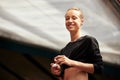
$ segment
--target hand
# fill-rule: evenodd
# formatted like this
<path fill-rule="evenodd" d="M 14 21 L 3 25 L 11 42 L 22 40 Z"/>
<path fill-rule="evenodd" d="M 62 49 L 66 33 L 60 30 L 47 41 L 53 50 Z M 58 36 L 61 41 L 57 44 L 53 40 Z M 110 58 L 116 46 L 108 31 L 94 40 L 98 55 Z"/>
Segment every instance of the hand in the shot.
<path fill-rule="evenodd" d="M 54 58 L 55 63 L 59 64 L 60 65 L 65 64 L 69 66 L 73 65 L 72 64 L 72 60 L 67 57 L 64 55 L 59 55 Z"/>
<path fill-rule="evenodd" d="M 61 72 L 61 68 L 60 65 L 55 63 L 51 63 L 51 70 L 52 74 L 59 76 Z"/>

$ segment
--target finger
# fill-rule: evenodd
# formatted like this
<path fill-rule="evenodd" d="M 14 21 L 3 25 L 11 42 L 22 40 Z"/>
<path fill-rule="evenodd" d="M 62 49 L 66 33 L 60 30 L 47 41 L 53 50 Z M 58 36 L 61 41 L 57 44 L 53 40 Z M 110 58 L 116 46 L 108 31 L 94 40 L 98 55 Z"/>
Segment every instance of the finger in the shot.
<path fill-rule="evenodd" d="M 66 64 L 64 63 L 66 62 L 63 61 L 59 62 L 59 65 Z"/>
<path fill-rule="evenodd" d="M 49 64 L 52 66 L 54 63 Z"/>
<path fill-rule="evenodd" d="M 56 60 L 58 59 L 54 58 L 54 62 L 58 61 Z"/>
<path fill-rule="evenodd" d="M 56 61 L 65 57 L 64 55 L 59 55 L 55 57 L 54 59 L 55 63 Z"/>
<path fill-rule="evenodd" d="M 54 58 L 56 59 L 61 58 L 65 56 L 63 55 L 59 55 Z"/>
<path fill-rule="evenodd" d="M 59 60 L 60 56 L 56 56 L 54 59 L 54 62 L 57 62 Z"/>
<path fill-rule="evenodd" d="M 54 63 L 59 64 L 61 62 L 58 60 Z"/>

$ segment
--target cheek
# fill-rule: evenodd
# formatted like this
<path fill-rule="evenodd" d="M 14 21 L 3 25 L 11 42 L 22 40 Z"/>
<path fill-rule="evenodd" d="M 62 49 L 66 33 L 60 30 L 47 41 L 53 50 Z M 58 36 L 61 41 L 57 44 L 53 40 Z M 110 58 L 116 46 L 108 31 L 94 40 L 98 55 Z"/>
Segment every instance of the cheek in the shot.
<path fill-rule="evenodd" d="M 82 22 L 80 21 L 78 21 L 77 24 L 79 27 L 81 26 Z"/>
<path fill-rule="evenodd" d="M 65 25 L 69 24 L 68 23 L 68 21 L 65 21 Z"/>
<path fill-rule="evenodd" d="M 66 27 L 67 26 L 67 22 L 65 22 Z"/>
<path fill-rule="evenodd" d="M 66 29 L 68 25 L 68 24 L 66 21 L 65 23 Z"/>
<path fill-rule="evenodd" d="M 80 20 L 80 25 L 84 24 L 83 23 L 83 19 Z"/>

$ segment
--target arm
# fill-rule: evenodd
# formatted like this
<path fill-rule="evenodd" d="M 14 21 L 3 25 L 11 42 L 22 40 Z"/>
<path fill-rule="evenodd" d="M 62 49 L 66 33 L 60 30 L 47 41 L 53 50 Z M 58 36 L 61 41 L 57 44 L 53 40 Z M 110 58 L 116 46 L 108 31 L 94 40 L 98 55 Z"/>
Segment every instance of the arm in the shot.
<path fill-rule="evenodd" d="M 72 60 L 71 61 L 71 66 L 77 67 L 79 69 L 85 72 L 90 73 L 94 73 L 94 65 L 89 63 L 85 63 Z"/>
<path fill-rule="evenodd" d="M 90 48 L 91 50 L 89 51 L 93 54 L 91 54 L 92 56 L 92 61 L 94 68 L 94 73 L 101 74 L 103 71 L 103 62 L 102 57 L 100 53 L 99 45 L 96 39 L 95 38 L 91 38 L 90 41 L 91 45 Z"/>
<path fill-rule="evenodd" d="M 89 43 L 89 49 L 87 54 L 88 56 L 88 63 L 84 63 L 79 61 L 72 60 L 63 55 L 59 55 L 56 57 L 54 58 L 58 61 L 55 62 L 61 65 L 62 64 L 67 64 L 65 65 L 76 67 L 83 71 L 90 73 L 101 73 L 103 68 L 103 64 L 102 57 L 100 53 L 100 52 L 97 40 L 94 38 L 89 38 L 87 39 Z"/>
<path fill-rule="evenodd" d="M 78 61 L 72 60 L 63 55 L 57 55 L 59 56 L 55 57 L 56 60 L 57 58 L 56 63 L 61 64 L 59 65 L 65 64 L 72 67 L 75 67 L 81 70 L 82 71 L 88 72 L 89 73 L 93 73 L 94 72 L 94 68 L 93 64 L 85 63 Z"/>

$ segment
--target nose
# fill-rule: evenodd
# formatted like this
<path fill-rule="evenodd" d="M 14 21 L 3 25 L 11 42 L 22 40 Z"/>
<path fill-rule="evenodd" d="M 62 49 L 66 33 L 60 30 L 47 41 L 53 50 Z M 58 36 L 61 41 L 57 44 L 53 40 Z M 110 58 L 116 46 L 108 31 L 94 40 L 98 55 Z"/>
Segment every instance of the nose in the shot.
<path fill-rule="evenodd" d="M 69 22 L 73 22 L 72 18 L 71 18 L 67 21 Z"/>
<path fill-rule="evenodd" d="M 71 18 L 66 21 L 67 25 L 72 25 L 73 24 L 73 20 Z"/>

